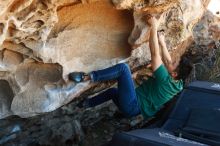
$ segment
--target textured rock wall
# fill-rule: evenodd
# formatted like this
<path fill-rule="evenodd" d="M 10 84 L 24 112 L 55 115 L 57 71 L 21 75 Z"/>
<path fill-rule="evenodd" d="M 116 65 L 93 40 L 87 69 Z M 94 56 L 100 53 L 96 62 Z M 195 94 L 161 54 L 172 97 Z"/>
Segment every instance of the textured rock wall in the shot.
<path fill-rule="evenodd" d="M 68 73 L 75 71 L 83 71 L 88 72 L 95 69 L 100 69 L 117 63 L 124 60 L 128 61 L 132 68 L 148 63 L 150 59 L 149 46 L 148 47 L 149 27 L 146 23 L 143 16 L 150 13 L 160 18 L 160 30 L 164 29 L 169 50 L 174 52 L 173 55 L 178 59 L 185 49 L 188 44 L 192 34 L 192 27 L 196 24 L 203 14 L 208 4 L 209 0 L 151 0 L 147 1 L 143 0 L 53 0 L 0 0 L 0 78 L 2 82 L 2 90 L 1 100 L 3 101 L 0 107 L 0 117 L 3 118 L 10 115 L 18 115 L 24 117 L 33 116 L 42 113 L 51 111 L 71 101 L 86 90 L 95 85 L 88 82 L 76 84 L 67 80 Z"/>
<path fill-rule="evenodd" d="M 207 11 L 201 19 L 199 23 L 194 27 L 194 34 L 193 34 L 195 42 L 198 45 L 202 45 L 207 46 L 214 41 L 216 41 L 216 42 L 220 40 L 220 17 L 216 17 L 216 16 L 211 13 L 213 12 Z"/>
<path fill-rule="evenodd" d="M 192 58 L 191 62 L 192 61 L 194 65 L 194 71 L 192 79 L 200 80 L 204 80 L 212 82 L 220 82 L 220 73 L 219 75 L 220 69 L 220 17 L 218 17 L 214 15 L 209 11 L 207 11 L 204 15 L 200 21 L 194 28 L 194 32 L 193 34 L 194 38 L 194 42 L 190 47 L 187 52 L 187 54 Z"/>
<path fill-rule="evenodd" d="M 0 145 L 9 146 L 16 145 L 20 145 L 24 146 L 29 145 L 67 146 L 71 145 L 92 146 L 102 145 L 111 139 L 114 134 L 119 132 L 126 131 L 138 128 L 142 128 L 147 126 L 149 121 L 142 121 L 141 116 L 130 118 L 126 118 L 117 114 L 117 107 L 110 101 L 90 109 L 78 108 L 76 106 L 79 101 L 75 101 L 51 112 L 30 118 L 25 119 L 16 117 L 10 117 L 0 120 Z M 206 12 L 205 14 L 199 22 L 194 28 L 193 34 L 194 42 L 187 51 L 190 52 L 191 61 L 193 61 L 196 70 L 195 75 L 196 79 L 203 80 L 208 80 L 215 82 L 220 82 L 219 70 L 220 56 L 220 40 L 212 38 L 219 33 L 210 29 L 214 25 L 219 23 L 219 18 L 213 16 L 210 12 Z M 134 82 L 140 83 L 148 70 L 144 65 L 142 68 L 132 75 L 138 74 Z M 111 85 L 105 83 L 98 86 L 87 91 L 80 97 L 85 97 L 87 93 L 92 93 L 94 94 Z M 189 38 L 178 46 L 176 50 L 172 53 L 176 54 L 188 45 L 189 41 L 193 38 Z M 10 88 L 6 81 L 0 81 L 0 85 L 7 88 L 1 88 L 0 94 L 5 90 L 10 91 L 6 93 L 11 93 Z M 215 70 L 217 78 L 214 80 L 210 80 L 210 78 Z M 13 94 L 8 94 L 5 96 L 13 97 Z M 159 112 L 158 118 L 162 113 L 164 112 Z M 204 67 L 208 67 L 207 71 Z M 202 76 L 198 75 L 201 73 Z"/>

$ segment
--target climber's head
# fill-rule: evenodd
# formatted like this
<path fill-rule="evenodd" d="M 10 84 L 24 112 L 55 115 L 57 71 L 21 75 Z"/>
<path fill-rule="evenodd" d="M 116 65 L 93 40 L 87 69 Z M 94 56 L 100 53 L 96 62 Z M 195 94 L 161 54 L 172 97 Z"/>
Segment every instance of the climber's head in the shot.
<path fill-rule="evenodd" d="M 172 64 L 168 66 L 168 70 L 170 74 L 175 80 L 179 80 L 182 79 L 183 81 L 189 76 L 191 72 L 193 67 L 192 68 L 192 64 L 189 60 L 189 59 L 184 56 L 183 56 L 179 62 L 177 61 Z"/>

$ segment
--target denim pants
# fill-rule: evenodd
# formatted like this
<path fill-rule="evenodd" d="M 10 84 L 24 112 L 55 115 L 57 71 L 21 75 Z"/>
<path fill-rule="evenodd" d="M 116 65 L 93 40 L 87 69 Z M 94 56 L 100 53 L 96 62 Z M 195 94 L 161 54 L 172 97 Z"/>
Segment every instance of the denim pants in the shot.
<path fill-rule="evenodd" d="M 90 73 L 91 80 L 94 82 L 103 81 L 113 80 L 117 80 L 118 86 L 118 88 L 111 88 L 98 95 L 88 99 L 89 106 L 92 107 L 100 104 L 111 99 L 112 99 L 114 103 L 118 106 L 119 110 L 127 117 L 131 117 L 140 114 L 140 109 L 138 103 L 136 94 L 133 80 L 132 78 L 130 69 L 128 65 L 124 63 L 122 63 L 102 70 L 94 71 Z"/>

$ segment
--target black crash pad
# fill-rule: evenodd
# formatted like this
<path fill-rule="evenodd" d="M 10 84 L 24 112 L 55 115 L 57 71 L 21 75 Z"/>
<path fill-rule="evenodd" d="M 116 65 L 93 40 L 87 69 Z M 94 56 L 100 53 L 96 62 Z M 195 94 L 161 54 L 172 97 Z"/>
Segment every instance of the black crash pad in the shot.
<path fill-rule="evenodd" d="M 190 114 L 191 110 L 196 108 L 211 109 L 220 109 L 220 84 L 216 83 L 200 81 L 197 81 L 190 84 L 187 88 L 183 90 L 174 108 L 166 121 L 162 127 L 155 128 L 151 129 L 141 129 L 135 130 L 128 132 L 124 132 L 115 134 L 112 139 L 107 146 L 200 146 L 205 144 L 198 143 L 190 140 L 184 139 L 174 136 L 174 131 L 184 126 Z"/>

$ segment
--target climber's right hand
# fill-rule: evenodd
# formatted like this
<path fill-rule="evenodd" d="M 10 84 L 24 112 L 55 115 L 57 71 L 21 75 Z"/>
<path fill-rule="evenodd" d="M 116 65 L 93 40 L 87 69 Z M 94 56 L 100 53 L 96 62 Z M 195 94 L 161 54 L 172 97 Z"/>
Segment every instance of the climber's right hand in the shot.
<path fill-rule="evenodd" d="M 156 27 L 157 29 L 159 22 L 158 24 L 158 20 L 153 16 L 149 14 L 146 16 L 146 19 L 148 20 L 146 20 L 149 26 L 150 25 L 152 27 Z"/>

